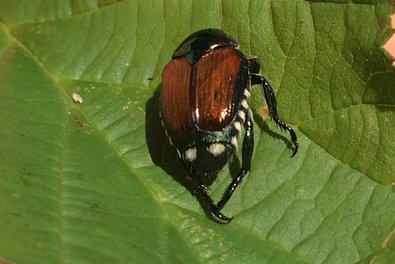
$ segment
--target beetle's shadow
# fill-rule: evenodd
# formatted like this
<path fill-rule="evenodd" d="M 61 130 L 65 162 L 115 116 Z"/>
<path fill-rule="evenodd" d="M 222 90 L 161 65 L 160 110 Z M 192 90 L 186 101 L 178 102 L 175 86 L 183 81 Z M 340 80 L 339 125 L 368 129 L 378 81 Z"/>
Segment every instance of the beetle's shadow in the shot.
<path fill-rule="evenodd" d="M 293 151 L 293 148 L 292 143 L 289 138 L 278 132 L 271 130 L 267 124 L 264 120 L 259 114 L 255 113 L 253 114 L 254 120 L 257 124 L 258 124 L 259 128 L 267 134 L 274 139 L 283 141 L 287 148 Z M 284 131 L 283 130 L 279 128 L 280 131 Z"/>
<path fill-rule="evenodd" d="M 162 168 L 167 174 L 172 176 L 177 181 L 184 186 L 187 187 L 188 181 L 185 176 L 186 171 L 176 152 L 175 148 L 170 145 L 161 122 L 159 114 L 160 109 L 159 96 L 160 98 L 161 83 L 154 92 L 152 97 L 148 100 L 145 107 L 146 113 L 145 132 L 147 145 L 148 147 L 149 153 L 154 164 Z"/>

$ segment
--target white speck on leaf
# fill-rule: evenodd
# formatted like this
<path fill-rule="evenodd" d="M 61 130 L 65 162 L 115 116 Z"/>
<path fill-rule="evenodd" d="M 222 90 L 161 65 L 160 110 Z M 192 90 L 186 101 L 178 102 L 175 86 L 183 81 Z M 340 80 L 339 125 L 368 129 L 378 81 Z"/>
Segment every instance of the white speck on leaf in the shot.
<path fill-rule="evenodd" d="M 79 103 L 82 104 L 83 102 L 83 98 L 81 97 L 82 96 L 76 93 L 73 93 L 72 96 L 73 100 L 75 103 Z"/>

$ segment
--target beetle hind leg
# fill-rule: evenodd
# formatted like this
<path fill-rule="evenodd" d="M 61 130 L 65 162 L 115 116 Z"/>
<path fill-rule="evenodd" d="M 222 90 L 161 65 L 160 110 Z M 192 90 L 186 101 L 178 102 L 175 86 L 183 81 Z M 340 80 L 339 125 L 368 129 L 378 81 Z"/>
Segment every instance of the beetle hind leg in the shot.
<path fill-rule="evenodd" d="M 202 185 L 196 185 L 195 194 L 198 198 L 200 201 L 204 202 L 205 205 L 210 212 L 216 219 L 217 220 L 222 223 L 228 223 L 234 218 L 232 217 L 228 217 L 224 215 L 220 212 L 221 208 L 214 204 L 213 200 L 211 198 L 207 193 L 207 188 L 206 186 L 201 184 Z"/>
<path fill-rule="evenodd" d="M 244 136 L 242 150 L 242 167 L 240 171 L 236 177 L 232 181 L 230 185 L 228 186 L 221 199 L 217 204 L 218 209 L 222 209 L 228 201 L 237 187 L 241 182 L 244 177 L 248 172 L 250 170 L 252 157 L 253 154 L 254 144 L 253 123 L 251 113 L 250 111 L 247 111 L 246 120 L 244 126 L 246 131 Z"/>
<path fill-rule="evenodd" d="M 277 103 L 275 95 L 273 90 L 269 83 L 263 76 L 256 74 L 251 74 L 251 83 L 252 85 L 257 84 L 262 84 L 263 88 L 264 95 L 268 106 L 269 112 L 269 114 L 276 124 L 280 129 L 288 131 L 291 137 L 291 139 L 293 147 L 293 152 L 291 156 L 292 158 L 297 153 L 298 149 L 298 142 L 296 134 L 294 130 L 289 125 L 284 122 L 278 117 L 277 108 Z"/>
<path fill-rule="evenodd" d="M 230 222 L 233 218 L 234 217 L 228 217 L 224 215 L 220 212 L 221 208 L 218 208 L 218 206 L 214 204 L 213 200 L 211 198 L 207 192 L 207 187 L 201 182 L 200 178 L 193 167 L 187 164 L 185 164 L 186 167 L 189 173 L 188 178 L 191 182 L 193 185 L 193 191 L 195 196 L 196 196 L 200 203 L 202 203 L 205 208 L 203 209 L 209 210 L 211 214 L 218 222 L 223 223 L 225 224 Z"/>

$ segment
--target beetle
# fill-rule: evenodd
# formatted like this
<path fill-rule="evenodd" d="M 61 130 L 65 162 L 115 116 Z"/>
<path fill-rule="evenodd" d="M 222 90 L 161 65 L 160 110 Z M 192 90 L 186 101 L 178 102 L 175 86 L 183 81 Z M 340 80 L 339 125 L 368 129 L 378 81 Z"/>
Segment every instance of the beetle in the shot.
<path fill-rule="evenodd" d="M 266 79 L 259 74 L 260 66 L 257 58 L 247 59 L 240 50 L 239 45 L 235 39 L 224 31 L 217 29 L 205 29 L 196 32 L 187 37 L 174 52 L 171 60 L 162 70 L 162 87 L 160 97 L 160 109 L 159 114 L 166 134 L 171 145 L 175 147 L 179 156 L 187 171 L 187 177 L 192 184 L 194 194 L 210 212 L 215 219 L 222 223 L 228 223 L 233 219 L 220 212 L 250 169 L 254 146 L 253 116 L 247 100 L 250 95 L 252 85 L 261 84 L 270 115 L 278 127 L 289 132 L 293 147 L 292 157 L 297 153 L 298 149 L 297 137 L 293 129 L 278 117 L 276 97 L 272 88 Z M 208 189 L 201 179 L 208 173 L 220 170 L 225 166 L 238 147 L 237 138 L 241 133 L 242 125 L 245 130 L 242 146 L 242 164 L 239 172 L 226 189 L 220 201 L 216 205 L 208 193 Z"/>

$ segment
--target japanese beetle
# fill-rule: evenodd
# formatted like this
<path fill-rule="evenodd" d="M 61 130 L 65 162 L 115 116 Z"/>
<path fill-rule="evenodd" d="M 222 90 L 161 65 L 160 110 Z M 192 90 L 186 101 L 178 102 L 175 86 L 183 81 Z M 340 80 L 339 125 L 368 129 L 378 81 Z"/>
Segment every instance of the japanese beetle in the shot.
<path fill-rule="evenodd" d="M 247 101 L 250 94 L 251 85 L 261 84 L 269 111 L 270 116 L 279 127 L 289 132 L 293 146 L 292 158 L 297 152 L 298 148 L 297 137 L 293 129 L 279 118 L 277 112 L 276 99 L 272 88 L 263 76 L 259 75 L 260 66 L 257 58 L 247 59 L 239 49 L 239 45 L 235 39 L 223 31 L 216 29 L 205 29 L 194 33 L 187 37 L 174 52 L 171 60 L 164 68 L 162 74 L 162 88 L 160 98 L 161 105 L 160 116 L 171 145 L 174 146 L 188 173 L 188 178 L 193 185 L 195 195 L 220 222 L 227 223 L 233 218 L 223 215 L 220 211 L 225 205 L 250 168 L 254 145 L 253 126 L 253 117 Z M 227 188 L 219 202 L 215 204 L 207 192 L 207 188 L 200 178 L 210 172 L 218 170 L 225 166 L 237 147 L 237 136 L 241 134 L 242 125 L 245 129 L 242 150 L 242 165 L 240 171 Z"/>

